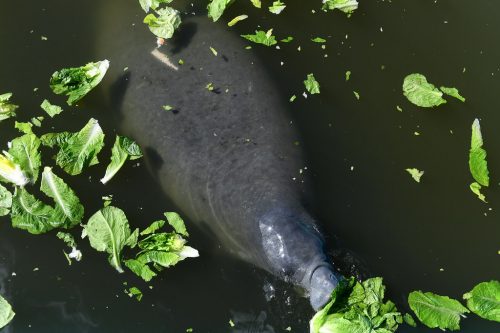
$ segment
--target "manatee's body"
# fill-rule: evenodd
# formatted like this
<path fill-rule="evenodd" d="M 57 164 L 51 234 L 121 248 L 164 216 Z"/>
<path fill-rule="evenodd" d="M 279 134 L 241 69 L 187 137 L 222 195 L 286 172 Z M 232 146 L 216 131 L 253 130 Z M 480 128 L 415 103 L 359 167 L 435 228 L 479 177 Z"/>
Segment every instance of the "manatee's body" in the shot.
<path fill-rule="evenodd" d="M 245 42 L 221 23 L 213 23 L 203 16 L 184 19 L 180 43 L 174 40 L 157 49 L 152 35 L 145 26 L 115 26 L 103 32 L 108 36 L 101 45 L 99 53 L 111 61 L 110 76 L 117 78 L 125 73 L 121 80 L 127 85 L 119 106 L 123 117 L 124 131 L 138 142 L 145 151 L 145 158 L 165 191 L 191 220 L 209 228 L 228 251 L 286 280 L 302 286 L 311 293 L 311 303 L 316 309 L 324 304 L 337 282 L 323 249 L 324 241 L 313 220 L 301 204 L 302 188 L 299 171 L 305 165 L 300 148 L 293 144 L 298 138 L 286 113 L 287 101 L 278 95 L 276 86 L 270 79 L 252 52 L 244 49 Z M 176 111 L 164 111 L 163 105 L 170 105 Z M 210 45 L 217 49 L 218 57 L 211 54 Z M 214 86 L 213 92 L 205 87 L 210 83 Z M 183 59 L 184 65 L 178 65 L 178 59 Z"/>

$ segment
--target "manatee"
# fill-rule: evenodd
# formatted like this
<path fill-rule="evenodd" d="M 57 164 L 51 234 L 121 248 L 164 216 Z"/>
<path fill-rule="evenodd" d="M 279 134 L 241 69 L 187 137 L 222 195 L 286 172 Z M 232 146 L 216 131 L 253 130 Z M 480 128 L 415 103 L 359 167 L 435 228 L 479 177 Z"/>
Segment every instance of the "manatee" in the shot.
<path fill-rule="evenodd" d="M 155 38 L 142 23 L 134 25 L 107 20 L 100 32 L 97 52 L 100 57 L 109 59 L 112 63 L 103 87 L 112 91 L 112 108 L 120 112 L 122 131 L 136 140 L 145 152 L 145 160 L 164 191 L 189 219 L 214 235 L 227 251 L 244 260 L 306 290 L 313 308 L 317 310 L 326 303 L 340 279 L 325 251 L 325 240 L 313 218 L 304 207 L 303 198 L 309 191 L 299 170 L 306 165 L 302 148 L 294 144 L 300 137 L 292 125 L 287 110 L 288 100 L 279 94 L 279 84 L 273 81 L 265 69 L 261 60 L 251 51 L 245 49 L 247 42 L 222 23 L 213 23 L 203 15 L 187 15 L 175 37 L 160 48 L 156 47 Z M 214 47 L 218 52 L 216 57 L 209 48 Z M 172 110 L 164 110 L 163 105 L 171 106 Z M 139 5 L 134 9 L 136 14 L 140 12 Z M 119 7 L 109 7 L 110 12 Z"/>

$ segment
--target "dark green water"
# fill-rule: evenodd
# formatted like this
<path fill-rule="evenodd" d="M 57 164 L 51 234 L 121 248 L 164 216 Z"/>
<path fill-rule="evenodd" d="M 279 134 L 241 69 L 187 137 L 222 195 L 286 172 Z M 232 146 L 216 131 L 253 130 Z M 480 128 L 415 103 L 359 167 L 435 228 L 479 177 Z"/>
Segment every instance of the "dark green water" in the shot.
<path fill-rule="evenodd" d="M 498 9 L 498 1 L 361 1 L 361 8 L 349 20 L 340 13 L 319 13 L 319 0 L 305 4 L 288 0 L 289 7 L 278 17 L 252 8 L 248 1 L 238 1 L 224 16 L 225 20 L 246 12 L 251 18 L 233 27 L 234 34 L 251 33 L 259 23 L 264 30 L 273 27 L 278 37 L 295 36 L 295 41 L 278 50 L 255 46 L 251 52 L 262 59 L 275 80 L 278 92 L 285 100 L 294 93 L 299 97 L 290 107 L 290 119 L 300 128 L 307 157 L 307 171 L 313 180 L 316 205 L 313 212 L 321 222 L 332 250 L 347 249 L 356 259 L 358 272 L 363 276 L 384 276 L 390 297 L 406 310 L 406 297 L 411 290 L 420 289 L 458 298 L 478 282 L 500 278 L 500 225 L 497 213 L 500 209 L 498 185 L 500 125 L 500 58 Z M 230 332 L 229 318 L 236 322 L 244 313 L 255 318 L 262 312 L 267 316 L 266 323 L 281 333 L 290 325 L 292 332 L 307 332 L 311 309 L 293 289 L 242 262 L 227 257 L 221 249 L 191 225 L 191 244 L 200 250 L 201 258 L 184 262 L 148 285 L 127 273 L 119 275 L 108 265 L 104 254 L 93 251 L 85 241 L 80 241 L 85 260 L 69 267 L 61 252 L 63 245 L 54 235 L 33 236 L 11 228 L 5 217 L 0 226 L 0 291 L 13 305 L 18 315 L 4 332 L 182 332 L 192 326 L 195 332 Z M 54 70 L 95 60 L 100 9 L 105 1 L 94 0 L 81 2 L 53 1 L 0 2 L 0 93 L 12 91 L 20 108 L 18 119 L 24 121 L 42 113 L 38 106 L 45 97 L 63 106 L 64 99 L 51 95 L 47 81 Z M 115 205 L 124 209 L 133 225 L 142 226 L 160 217 L 164 210 L 175 209 L 143 166 L 126 166 L 106 188 L 99 184 L 110 154 L 106 148 L 99 166 L 87 170 L 82 177 L 65 177 L 85 205 L 87 217 L 102 206 L 100 196 L 113 193 Z M 107 136 L 107 148 L 121 125 L 107 105 L 108 93 L 104 84 L 85 98 L 81 106 L 43 124 L 47 130 L 77 130 L 91 117 L 98 118 Z M 411 106 L 401 94 L 402 78 L 413 71 L 423 73 L 434 84 L 458 87 L 467 98 L 465 105 L 453 100 L 436 110 L 424 110 Z M 467 164 L 471 123 L 477 116 L 481 121 L 492 181 L 491 189 L 485 191 L 490 204 L 481 203 L 467 188 L 472 181 Z M 133 0 L 112 2 L 116 10 L 108 10 L 109 21 L 123 28 L 123 33 L 143 29 L 141 8 Z M 462 332 L 498 332 L 498 325 L 471 316 L 463 322 Z M 321 86 L 321 95 L 302 98 L 302 81 L 308 73 L 314 73 Z M 141 288 L 146 295 L 140 304 L 123 293 L 123 281 Z M 0 137 L 4 143 L 18 135 L 9 120 L 0 124 Z M 413 166 L 426 171 L 421 184 L 415 183 L 403 169 Z M 308 39 L 318 36 L 328 39 L 326 50 Z M 266 302 L 264 286 L 276 288 L 275 298 Z M 215 40 L 206 42 L 223 52 L 225 42 Z M 431 332 L 423 328 L 404 328 L 400 332 Z M 352 70 L 351 80 L 345 82 L 344 73 Z M 361 95 L 359 102 L 354 96 L 353 89 Z M 255 324 L 252 332 L 264 332 Z"/>

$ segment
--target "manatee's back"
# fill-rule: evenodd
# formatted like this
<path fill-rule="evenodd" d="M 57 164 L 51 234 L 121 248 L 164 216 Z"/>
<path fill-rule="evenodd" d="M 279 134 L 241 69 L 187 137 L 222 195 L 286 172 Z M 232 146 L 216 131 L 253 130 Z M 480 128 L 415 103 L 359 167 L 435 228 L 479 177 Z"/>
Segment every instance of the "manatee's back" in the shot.
<path fill-rule="evenodd" d="M 259 248 L 262 237 L 258 222 L 261 216 L 274 209 L 300 214 L 299 205 L 300 183 L 294 180 L 302 163 L 300 149 L 293 144 L 297 139 L 276 88 L 253 53 L 246 49 L 242 38 L 228 30 L 223 24 L 210 22 L 207 17 L 184 17 L 184 21 L 175 39 L 157 50 L 154 37 L 145 26 L 115 25 L 104 31 L 99 46 L 99 53 L 111 61 L 110 75 L 118 86 L 126 86 L 126 91 L 118 105 L 123 117 L 123 131 L 138 141 L 145 151 L 146 159 L 166 192 L 192 220 L 206 223 L 225 246 L 251 262 L 258 263 L 267 262 Z M 209 46 L 215 46 L 219 55 L 213 56 Z M 173 107 L 173 111 L 164 111 L 164 104 Z M 213 92 L 205 87 L 210 83 L 214 86 Z M 178 65 L 178 59 L 183 59 L 184 65 Z"/>

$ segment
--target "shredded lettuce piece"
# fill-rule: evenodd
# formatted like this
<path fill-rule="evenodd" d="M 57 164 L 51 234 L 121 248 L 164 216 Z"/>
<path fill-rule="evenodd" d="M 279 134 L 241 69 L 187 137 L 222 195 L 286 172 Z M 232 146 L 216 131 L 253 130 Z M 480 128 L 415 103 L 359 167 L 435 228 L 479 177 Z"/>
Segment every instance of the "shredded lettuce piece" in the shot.
<path fill-rule="evenodd" d="M 460 94 L 458 90 L 459 89 L 446 87 L 441 86 L 440 89 L 440 90 L 444 93 L 461 101 L 461 102 L 465 102 L 466 99 L 462 96 Z"/>
<path fill-rule="evenodd" d="M 493 281 L 479 283 L 469 292 L 463 295 L 463 297 L 467 302 L 467 306 L 472 312 L 485 319 L 500 322 L 500 282 L 496 280 L 491 280 Z"/>
<path fill-rule="evenodd" d="M 140 289 L 139 289 L 136 287 L 132 287 L 127 290 L 125 290 L 125 292 L 130 298 L 135 297 L 137 301 L 141 301 L 142 297 L 143 299 L 143 294 Z"/>
<path fill-rule="evenodd" d="M 213 22 L 215 22 L 221 17 L 228 6 L 234 2 L 234 0 L 211 0 L 207 7 L 208 11 L 208 17 L 212 18 Z"/>
<path fill-rule="evenodd" d="M 0 216 L 4 216 L 9 214 L 11 206 L 12 206 L 12 193 L 6 188 L 2 185 L 0 185 Z"/>
<path fill-rule="evenodd" d="M 139 0 L 141 7 L 146 13 L 148 13 L 150 9 L 156 10 L 162 3 L 170 3 L 174 0 Z"/>
<path fill-rule="evenodd" d="M 12 93 L 3 93 L 5 94 L 0 94 L 0 121 L 16 116 L 16 110 L 18 106 L 9 102 L 10 98 L 12 97 Z"/>
<path fill-rule="evenodd" d="M 349 15 L 350 15 L 357 9 L 359 4 L 357 0 L 323 0 L 323 5 L 322 9 L 326 11 L 327 10 L 333 10 L 337 9 Z"/>
<path fill-rule="evenodd" d="M 325 43 L 326 41 L 326 39 L 320 37 L 317 37 L 313 38 L 310 40 L 316 43 Z"/>
<path fill-rule="evenodd" d="M 480 200 L 486 203 L 487 203 L 485 195 L 481 193 L 481 189 L 482 187 L 479 183 L 475 182 L 474 182 L 470 184 L 470 188 L 473 193 L 477 195 Z"/>
<path fill-rule="evenodd" d="M 434 85 L 428 82 L 425 76 L 421 74 L 415 73 L 416 74 L 411 74 L 405 77 L 403 84 L 403 92 L 409 101 L 414 104 L 421 107 L 433 107 L 441 105 L 446 103 L 446 100 L 442 99 L 443 93 L 437 89 Z"/>
<path fill-rule="evenodd" d="M 284 43 L 288 43 L 294 40 L 295 39 L 291 36 L 289 36 L 285 38 L 280 40 L 280 41 Z"/>
<path fill-rule="evenodd" d="M 151 32 L 158 37 L 168 39 L 172 37 L 175 31 L 181 23 L 181 19 L 179 11 L 171 7 L 166 7 L 157 10 L 156 12 L 158 16 L 157 18 L 154 14 L 149 14 L 144 18 L 143 22 L 148 25 Z"/>
<path fill-rule="evenodd" d="M 15 316 L 15 312 L 13 310 L 11 305 L 0 295 L 0 329 L 4 327 L 9 324 L 14 317 Z"/>
<path fill-rule="evenodd" d="M 320 92 L 320 86 L 318 81 L 317 81 L 312 73 L 311 73 L 309 74 L 308 74 L 306 79 L 304 82 L 305 87 L 307 91 L 311 94 L 319 94 Z"/>
<path fill-rule="evenodd" d="M 58 238 L 64 241 L 66 245 L 72 249 L 70 253 L 63 252 L 68 261 L 68 262 L 70 266 L 72 262 L 71 259 L 76 259 L 74 260 L 79 261 L 81 260 L 83 256 L 81 251 L 77 249 L 77 245 L 76 242 L 74 238 L 71 234 L 64 232 L 58 232 L 56 235 Z"/>
<path fill-rule="evenodd" d="M 11 141 L 11 146 L 8 153 L 12 158 L 13 162 L 18 165 L 23 172 L 28 178 L 30 182 L 34 183 L 38 178 L 39 172 L 41 165 L 41 158 L 40 149 L 41 141 L 35 134 L 26 134 Z M 22 186 L 24 184 L 17 183 L 16 185 Z"/>
<path fill-rule="evenodd" d="M 471 145 L 469 155 L 469 168 L 472 175 L 476 182 L 483 186 L 489 187 L 489 173 L 486 159 L 487 153 L 482 147 L 483 145 L 483 140 L 479 120 L 475 119 L 472 125 Z"/>
<path fill-rule="evenodd" d="M 267 46 L 271 46 L 276 44 L 277 42 L 275 36 L 272 35 L 273 29 L 270 29 L 266 32 L 265 32 L 261 30 L 257 31 L 253 34 L 242 35 L 240 36 L 244 38 L 258 44 L 262 44 Z"/>
<path fill-rule="evenodd" d="M 67 104 L 72 105 L 79 101 L 101 82 L 109 67 L 109 60 L 102 60 L 104 61 L 92 62 L 80 67 L 69 68 L 65 68 L 58 71 L 54 72 L 50 80 L 50 86 L 54 93 L 59 95 L 62 94 L 68 96 Z"/>
<path fill-rule="evenodd" d="M 269 5 L 269 11 L 274 14 L 279 14 L 286 8 L 286 4 L 284 2 L 277 0 L 279 1 L 274 1 L 270 7 Z"/>
<path fill-rule="evenodd" d="M 248 18 L 248 15 L 240 15 L 238 16 L 237 16 L 227 23 L 227 24 L 229 27 L 233 26 L 237 23 Z"/>
<path fill-rule="evenodd" d="M 254 7 L 259 8 L 261 8 L 261 0 L 250 0 L 251 2 L 254 6 Z"/>
<path fill-rule="evenodd" d="M 60 106 L 54 105 L 50 103 L 47 99 L 45 99 L 40 106 L 48 115 L 52 118 L 58 114 L 60 114 L 63 110 Z"/>
<path fill-rule="evenodd" d="M 28 122 L 19 122 L 15 121 L 15 125 L 14 127 L 24 134 L 33 134 L 32 128 L 33 126 L 34 125 Z"/>
<path fill-rule="evenodd" d="M 117 135 L 112 151 L 111 161 L 106 170 L 105 176 L 101 179 L 101 183 L 106 184 L 121 168 L 127 159 L 134 160 L 139 158 L 143 156 L 140 147 L 136 143 L 136 142 L 124 136 L 119 136 Z"/>
<path fill-rule="evenodd" d="M 421 171 L 415 168 L 407 168 L 406 170 L 412 177 L 417 183 L 420 183 L 420 180 L 424 173 L 424 171 Z"/>

